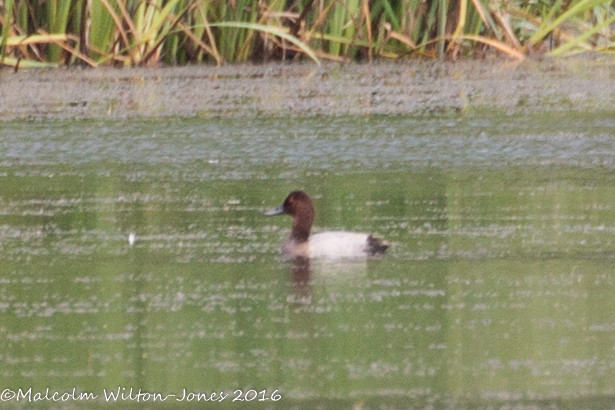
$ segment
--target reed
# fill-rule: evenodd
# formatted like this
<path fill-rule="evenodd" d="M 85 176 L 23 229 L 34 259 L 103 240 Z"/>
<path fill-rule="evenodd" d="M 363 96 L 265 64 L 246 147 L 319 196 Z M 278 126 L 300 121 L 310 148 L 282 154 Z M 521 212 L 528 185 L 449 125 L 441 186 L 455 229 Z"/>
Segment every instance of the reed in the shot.
<path fill-rule="evenodd" d="M 532 55 L 566 56 L 588 51 L 611 53 L 615 51 L 615 5 L 609 0 L 273 0 L 0 0 L 0 64 L 18 67 L 65 64 L 110 65 L 141 65 L 237 62 L 294 59 L 307 57 L 317 61 L 324 59 L 343 61 L 414 57 L 447 58 L 481 55 L 492 50 L 520 60 Z"/>

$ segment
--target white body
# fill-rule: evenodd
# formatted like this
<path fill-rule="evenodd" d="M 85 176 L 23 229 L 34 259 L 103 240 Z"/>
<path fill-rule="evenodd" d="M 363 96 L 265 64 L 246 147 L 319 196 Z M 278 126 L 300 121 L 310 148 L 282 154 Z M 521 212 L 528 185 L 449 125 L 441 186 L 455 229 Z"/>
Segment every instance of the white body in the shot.
<path fill-rule="evenodd" d="M 368 258 L 368 242 L 369 234 L 338 231 L 331 231 L 311 235 L 307 243 L 299 244 L 287 238 L 284 242 L 281 249 L 282 255 L 286 258 L 292 258 L 300 256 L 307 257 L 313 259 L 337 259 Z"/>

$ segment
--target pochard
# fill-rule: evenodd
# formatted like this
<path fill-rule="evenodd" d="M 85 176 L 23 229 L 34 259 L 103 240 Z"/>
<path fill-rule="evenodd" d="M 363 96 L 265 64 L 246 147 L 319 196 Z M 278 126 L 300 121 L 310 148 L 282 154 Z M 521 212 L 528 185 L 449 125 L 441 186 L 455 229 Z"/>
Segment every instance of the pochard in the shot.
<path fill-rule="evenodd" d="M 323 232 L 310 236 L 315 214 L 315 210 L 311 199 L 308 194 L 300 190 L 296 190 L 289 194 L 281 206 L 264 213 L 268 216 L 287 214 L 294 218 L 290 235 L 284 240 L 281 250 L 283 257 L 287 258 L 306 257 L 314 259 L 328 259 L 361 258 L 383 254 L 389 245 L 378 238 L 366 233 L 361 233 L 338 231 Z"/>

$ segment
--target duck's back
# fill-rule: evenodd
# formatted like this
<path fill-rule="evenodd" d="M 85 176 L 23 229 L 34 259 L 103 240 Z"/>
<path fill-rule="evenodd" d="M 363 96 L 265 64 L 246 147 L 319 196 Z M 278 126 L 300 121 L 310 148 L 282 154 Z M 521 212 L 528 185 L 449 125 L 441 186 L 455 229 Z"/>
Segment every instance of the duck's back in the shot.
<path fill-rule="evenodd" d="M 317 233 L 309 238 L 309 251 L 310 257 L 315 259 L 324 258 L 331 259 L 354 258 L 364 258 L 372 254 L 369 247 L 371 235 L 364 233 L 360 233 L 337 231 Z"/>

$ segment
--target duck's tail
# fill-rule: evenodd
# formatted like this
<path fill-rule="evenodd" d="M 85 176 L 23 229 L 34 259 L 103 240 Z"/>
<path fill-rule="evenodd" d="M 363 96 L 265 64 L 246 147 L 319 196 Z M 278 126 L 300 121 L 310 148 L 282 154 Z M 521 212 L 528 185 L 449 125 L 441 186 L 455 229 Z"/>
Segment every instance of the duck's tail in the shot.
<path fill-rule="evenodd" d="M 373 237 L 372 235 L 368 235 L 368 242 L 367 249 L 370 256 L 380 255 L 384 253 L 389 246 L 389 245 L 380 238 Z"/>

